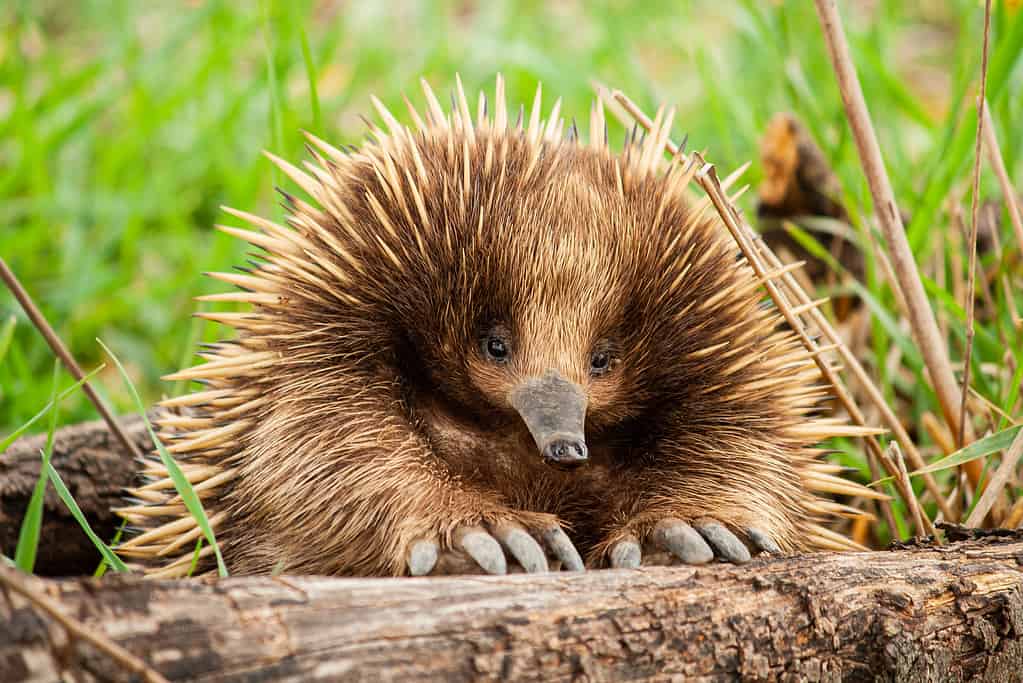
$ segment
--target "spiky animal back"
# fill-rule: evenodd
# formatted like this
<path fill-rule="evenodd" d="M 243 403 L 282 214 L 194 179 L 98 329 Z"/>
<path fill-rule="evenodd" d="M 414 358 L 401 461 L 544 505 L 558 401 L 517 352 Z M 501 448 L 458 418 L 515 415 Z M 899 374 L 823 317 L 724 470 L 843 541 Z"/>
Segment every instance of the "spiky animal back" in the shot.
<path fill-rule="evenodd" d="M 607 145 L 603 110 L 598 102 L 591 111 L 588 143 L 573 128 L 566 138 L 558 106 L 542 121 L 539 90 L 527 120 L 509 121 L 500 78 L 492 111 L 482 95 L 474 118 L 458 81 L 455 110 L 446 113 L 424 81 L 425 115 L 410 109 L 414 133 L 373 100 L 388 130 L 372 130 L 375 141 L 356 151 L 341 151 L 310 135 L 312 162 L 304 170 L 270 157 L 316 204 L 290 196 L 287 226 L 229 208 L 227 212 L 257 229 L 219 228 L 264 250 L 260 263 L 249 271 L 211 274 L 239 289 L 200 300 L 251 303 L 251 312 L 196 314 L 237 329 L 237 338 L 204 349 L 206 363 L 166 378 L 203 382 L 202 390 L 161 404 L 177 413 L 161 420 L 161 436 L 196 488 L 222 544 L 246 571 L 268 570 L 274 563 L 254 537 L 256 526 L 289 529 L 303 543 L 350 557 L 347 567 L 360 573 L 400 572 L 400 566 L 374 561 L 373 540 L 344 534 L 344 515 L 373 516 L 372 497 L 403 494 L 374 489 L 373 473 L 357 476 L 345 491 L 331 484 L 329 469 L 339 464 L 316 458 L 319 453 L 401 441 L 403 429 L 416 428 L 416 417 L 402 401 L 403 364 L 398 342 L 436 346 L 439 362 L 458 339 L 473 336 L 480 313 L 523 299 L 542 307 L 567 296 L 589 324 L 613 318 L 620 329 L 625 383 L 648 408 L 642 416 L 607 414 L 604 419 L 642 419 L 645 442 L 666 441 L 689 473 L 673 495 L 715 499 L 721 507 L 756 509 L 786 548 L 852 548 L 856 544 L 818 524 L 830 515 L 852 512 L 813 493 L 873 494 L 836 476 L 837 468 L 819 460 L 815 445 L 824 438 L 856 431 L 813 414 L 824 394 L 816 365 L 773 307 L 763 305 L 762 286 L 714 219 L 687 197 L 693 169 L 665 160 L 663 152 L 673 115 L 661 113 L 651 134 L 615 155 Z M 140 502 L 119 512 L 144 530 L 120 547 L 121 554 L 149 562 L 151 577 L 186 575 L 200 531 L 181 503 L 161 463 L 154 459 L 145 468 L 150 481 L 133 492 Z M 288 570 L 323 571 L 326 566 L 309 557 Z M 352 412 L 339 416 L 335 409 L 343 397 Z M 394 405 L 381 412 L 379 396 L 390 396 Z M 204 548 L 200 569 L 208 568 L 211 548 Z M 735 493 L 739 477 L 755 484 Z"/>

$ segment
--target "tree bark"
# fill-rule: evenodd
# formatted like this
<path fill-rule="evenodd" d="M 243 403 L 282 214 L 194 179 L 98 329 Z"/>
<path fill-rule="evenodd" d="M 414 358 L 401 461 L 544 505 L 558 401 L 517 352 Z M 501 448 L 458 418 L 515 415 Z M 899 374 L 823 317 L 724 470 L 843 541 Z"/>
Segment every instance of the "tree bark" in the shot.
<path fill-rule="evenodd" d="M 718 565 L 559 574 L 411 579 L 263 578 L 153 582 L 134 577 L 63 580 L 31 579 L 35 588 L 59 600 L 69 614 L 110 637 L 172 680 L 221 681 L 304 680 L 599 680 L 1018 681 L 1023 677 L 1023 535 L 983 536 L 942 547 L 923 547 L 873 553 L 761 557 L 744 566 Z M 75 671 L 75 680 L 126 680 L 129 676 L 89 644 L 67 642 L 67 636 L 21 596 L 0 594 L 0 681 L 57 680 L 62 669 Z"/>
<path fill-rule="evenodd" d="M 131 453 L 125 450 L 101 420 L 62 428 L 55 433 L 52 462 L 97 534 L 109 542 L 121 521 L 110 510 L 123 503 L 124 488 L 135 483 L 137 468 Z M 35 572 L 47 576 L 66 576 L 91 574 L 101 560 L 100 556 L 50 485 L 44 498 L 44 514 Z M 0 553 L 13 557 L 22 520 L 37 481 L 41 466 L 40 450 L 45 447 L 46 435 L 37 435 L 18 440 L 0 455 Z M 129 437 L 144 451 L 153 448 L 140 417 L 126 417 L 121 420 Z"/>

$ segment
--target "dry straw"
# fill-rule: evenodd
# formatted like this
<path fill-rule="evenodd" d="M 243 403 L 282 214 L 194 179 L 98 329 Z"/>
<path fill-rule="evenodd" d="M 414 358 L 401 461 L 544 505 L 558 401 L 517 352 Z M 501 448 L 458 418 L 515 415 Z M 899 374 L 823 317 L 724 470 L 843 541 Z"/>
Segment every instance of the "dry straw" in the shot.
<path fill-rule="evenodd" d="M 946 346 L 927 298 L 905 231 L 853 62 L 835 0 L 815 0 L 825 39 L 836 74 L 840 91 L 875 207 L 875 211 L 891 257 L 894 275 L 904 298 L 913 336 L 919 347 L 939 400 L 945 420 L 953 432 L 959 432 L 959 401 L 961 393 L 950 362 Z M 979 479 L 982 463 L 974 461 L 966 468 L 974 482 Z M 975 438 L 967 420 L 963 431 L 968 442 Z"/>
<path fill-rule="evenodd" d="M 982 152 L 982 144 L 986 105 L 986 77 L 987 73 L 991 1 L 985 0 L 985 11 L 980 86 L 980 93 L 977 100 L 978 114 L 972 181 L 971 214 L 971 225 L 968 243 L 969 255 L 968 284 L 965 306 L 966 310 L 966 339 L 963 364 L 963 379 L 961 395 L 959 427 L 957 443 L 961 449 L 965 444 L 965 431 L 968 420 L 967 407 L 967 400 L 969 392 L 971 362 L 975 331 L 975 290 L 978 224 L 979 182 Z M 989 301 L 991 299 L 985 280 L 985 292 Z"/>

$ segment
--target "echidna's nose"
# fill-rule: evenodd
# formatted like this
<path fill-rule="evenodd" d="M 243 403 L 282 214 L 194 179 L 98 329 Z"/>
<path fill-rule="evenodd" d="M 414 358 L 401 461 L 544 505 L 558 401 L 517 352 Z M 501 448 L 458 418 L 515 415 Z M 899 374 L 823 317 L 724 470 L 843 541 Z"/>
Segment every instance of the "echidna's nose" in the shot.
<path fill-rule="evenodd" d="M 543 459 L 551 464 L 566 467 L 574 467 L 586 461 L 588 457 L 588 451 L 585 443 L 580 439 L 568 437 L 570 438 L 555 438 L 547 443 L 542 450 Z"/>
<path fill-rule="evenodd" d="M 563 378 L 556 370 L 549 370 L 541 377 L 529 377 L 509 393 L 509 402 L 518 411 L 535 442 L 544 461 L 555 466 L 572 467 L 585 462 L 589 456 L 585 440 L 585 414 L 587 401 L 585 393 L 580 386 Z"/>

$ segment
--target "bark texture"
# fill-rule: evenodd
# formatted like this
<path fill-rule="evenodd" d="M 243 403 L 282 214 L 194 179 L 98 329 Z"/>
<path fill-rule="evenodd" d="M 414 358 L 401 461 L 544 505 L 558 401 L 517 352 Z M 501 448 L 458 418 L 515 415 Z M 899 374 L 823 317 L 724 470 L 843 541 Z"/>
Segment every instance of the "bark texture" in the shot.
<path fill-rule="evenodd" d="M 1023 536 L 977 537 L 940 548 L 924 547 L 865 554 L 824 554 L 758 559 L 745 566 L 719 565 L 527 576 L 408 579 L 242 578 L 213 581 L 151 582 L 134 577 L 64 580 L 33 579 L 36 588 L 58 599 L 70 615 L 103 632 L 173 680 L 221 681 L 304 680 L 562 680 L 1019 681 L 1023 675 Z M 57 680 L 62 668 L 75 671 L 75 680 L 126 680 L 112 661 L 88 645 L 72 642 L 20 596 L 0 594 L 0 681 Z"/>
<path fill-rule="evenodd" d="M 124 488 L 134 483 L 137 469 L 132 455 L 123 448 L 101 420 L 67 427 L 56 431 L 52 462 L 97 534 L 109 542 L 121 521 L 110 510 L 123 503 Z M 60 576 L 91 574 L 100 561 L 100 556 L 57 495 L 52 486 L 48 486 L 44 500 L 44 516 L 35 571 L 39 575 Z M 0 552 L 10 557 L 14 554 L 22 519 L 39 476 L 41 465 L 40 449 L 45 447 L 46 435 L 38 435 L 17 440 L 0 457 Z M 140 417 L 127 417 L 120 419 L 129 437 L 144 451 L 152 448 Z"/>

